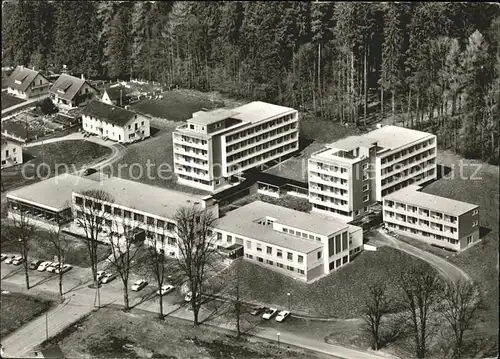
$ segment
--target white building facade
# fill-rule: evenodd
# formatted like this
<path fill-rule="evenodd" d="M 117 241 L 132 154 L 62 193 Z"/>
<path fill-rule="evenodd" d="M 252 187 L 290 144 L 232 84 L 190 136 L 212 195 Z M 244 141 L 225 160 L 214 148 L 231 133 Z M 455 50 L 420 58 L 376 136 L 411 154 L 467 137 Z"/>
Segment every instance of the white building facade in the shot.
<path fill-rule="evenodd" d="M 298 150 L 299 133 L 298 118 L 298 112 L 293 109 L 261 102 L 253 102 L 231 110 L 216 110 L 209 112 L 198 112 L 182 126 L 178 127 L 173 134 L 174 152 L 174 170 L 180 183 L 210 191 L 231 183 L 235 180 L 236 176 L 246 170 L 277 160 Z"/>
<path fill-rule="evenodd" d="M 1 169 L 7 168 L 13 166 L 23 163 L 23 155 L 22 151 L 25 141 L 19 137 L 3 132 L 1 135 Z"/>

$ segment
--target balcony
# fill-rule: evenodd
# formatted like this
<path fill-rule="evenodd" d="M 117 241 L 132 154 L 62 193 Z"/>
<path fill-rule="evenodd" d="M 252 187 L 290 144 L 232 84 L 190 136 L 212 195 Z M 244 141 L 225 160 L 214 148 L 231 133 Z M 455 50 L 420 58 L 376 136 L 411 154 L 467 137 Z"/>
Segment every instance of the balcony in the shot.
<path fill-rule="evenodd" d="M 258 146 L 280 138 L 283 138 L 284 136 L 293 134 L 297 132 L 297 128 L 294 128 L 287 131 L 280 132 L 275 135 L 260 139 L 260 140 L 249 143 L 243 146 L 240 146 L 229 151 L 227 151 L 227 155 L 231 155 L 235 153 L 241 152 Z M 232 144 L 226 147 L 226 148 L 230 146 L 234 146 L 234 144 Z M 247 142 L 250 139 L 246 139 Z M 296 138 L 292 139 L 296 140 Z M 263 134 L 258 134 L 261 135 Z M 244 141 L 239 141 L 242 142 Z"/>
<path fill-rule="evenodd" d="M 207 160 L 208 156 L 208 152 L 207 154 L 202 154 L 201 151 L 199 151 L 187 150 L 179 146 L 175 146 L 174 149 L 174 153 L 178 154 L 182 154 L 186 155 L 190 157 L 199 158 L 197 159 Z"/>
<path fill-rule="evenodd" d="M 431 145 L 423 146 L 418 149 L 411 152 L 409 152 L 404 156 L 400 156 L 397 158 L 393 157 L 393 159 L 389 161 L 387 159 L 385 163 L 381 165 L 381 169 L 383 170 L 392 165 L 394 165 L 394 163 L 398 163 L 421 154 L 426 151 L 436 148 L 435 143 Z M 435 157 L 436 153 L 430 155 L 425 157 L 426 158 Z M 415 161 L 418 162 L 418 160 Z"/>
<path fill-rule="evenodd" d="M 262 128 L 258 131 L 254 131 L 253 135 L 251 134 L 240 135 L 236 138 L 235 138 L 230 141 L 226 141 L 227 145 L 233 145 L 241 142 L 245 140 L 253 139 L 258 136 L 261 136 L 272 131 L 285 126 L 295 124 L 294 128 L 288 130 L 291 131 L 298 131 L 298 127 L 296 124 L 298 123 L 298 119 L 293 117 L 292 118 L 291 120 L 285 121 L 278 125 L 270 126 L 269 125 L 266 129 Z"/>
<path fill-rule="evenodd" d="M 203 144 L 200 140 L 188 140 L 184 139 L 180 136 L 176 135 L 174 135 L 173 140 L 174 143 L 180 144 L 184 146 L 195 148 L 203 149 L 205 150 L 208 148 L 207 143 Z"/>

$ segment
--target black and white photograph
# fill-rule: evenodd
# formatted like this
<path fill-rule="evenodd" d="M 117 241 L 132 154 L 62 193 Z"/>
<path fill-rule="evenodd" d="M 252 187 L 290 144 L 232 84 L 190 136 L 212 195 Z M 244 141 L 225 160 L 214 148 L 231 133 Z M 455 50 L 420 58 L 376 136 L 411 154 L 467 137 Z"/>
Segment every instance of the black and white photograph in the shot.
<path fill-rule="evenodd" d="M 2 25 L 0 283 L 0 358 L 313 359 L 493 359 L 499 357 L 499 242 L 500 4 L 495 2 L 181 1 L 2 0 Z"/>

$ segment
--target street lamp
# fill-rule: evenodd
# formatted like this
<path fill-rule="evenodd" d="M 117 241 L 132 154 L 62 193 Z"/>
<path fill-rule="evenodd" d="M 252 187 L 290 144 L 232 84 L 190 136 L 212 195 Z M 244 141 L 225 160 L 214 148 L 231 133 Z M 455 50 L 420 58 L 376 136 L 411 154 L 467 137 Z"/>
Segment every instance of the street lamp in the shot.
<path fill-rule="evenodd" d="M 288 308 L 290 312 L 291 310 L 291 295 L 288 291 L 287 295 L 288 299 Z"/>
<path fill-rule="evenodd" d="M 278 345 L 278 349 L 280 346 L 280 333 L 277 333 Z"/>

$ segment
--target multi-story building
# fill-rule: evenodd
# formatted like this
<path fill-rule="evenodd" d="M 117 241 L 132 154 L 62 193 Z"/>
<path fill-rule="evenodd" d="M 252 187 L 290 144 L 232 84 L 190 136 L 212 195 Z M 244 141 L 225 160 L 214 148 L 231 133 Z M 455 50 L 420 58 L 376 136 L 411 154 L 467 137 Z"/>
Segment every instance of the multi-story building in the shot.
<path fill-rule="evenodd" d="M 313 154 L 308 162 L 309 200 L 314 211 L 325 213 L 332 213 L 337 217 L 349 221 L 364 214 L 369 206 L 376 201 L 373 189 L 375 185 L 375 177 L 373 171 L 375 165 L 377 145 L 375 141 L 359 136 L 352 136 L 336 142 Z"/>
<path fill-rule="evenodd" d="M 11 94 L 17 97 L 25 99 L 45 95 L 48 91 L 51 85 L 50 81 L 42 74 L 38 71 L 22 66 L 17 66 L 7 80 L 7 93 Z"/>
<path fill-rule="evenodd" d="M 150 136 L 150 121 L 148 117 L 126 109 L 99 101 L 94 100 L 85 107 L 82 113 L 82 127 L 84 131 L 95 134 L 122 143 L 128 143 L 143 139 Z"/>
<path fill-rule="evenodd" d="M 256 201 L 229 212 L 218 220 L 215 226 L 216 244 L 220 247 L 232 247 L 237 244 L 243 247 L 245 259 L 259 263 L 277 271 L 307 282 L 317 279 L 349 263 L 354 256 L 361 251 L 363 246 L 362 228 L 346 224 L 329 217 L 306 213 L 259 201 Z"/>
<path fill-rule="evenodd" d="M 24 163 L 23 162 L 23 155 L 22 151 L 25 140 L 14 135 L 10 134 L 6 132 L 2 132 L 1 137 L 1 169 Z"/>
<path fill-rule="evenodd" d="M 479 206 L 472 204 L 458 201 L 426 193 L 420 192 L 421 186 L 413 185 L 384 196 L 383 205 L 383 219 L 386 228 L 406 236 L 422 240 L 433 245 L 458 251 L 463 250 L 479 240 Z"/>
<path fill-rule="evenodd" d="M 127 180 L 116 177 L 111 177 L 98 182 L 94 182 L 94 186 L 86 187 L 72 193 L 72 205 L 74 222 L 71 230 L 77 233 L 82 230 L 78 227 L 79 220 L 85 211 L 96 203 L 99 209 L 92 212 L 87 212 L 102 218 L 104 224 L 101 239 L 106 242 L 109 238 L 109 233 L 113 232 L 123 235 L 126 229 L 143 230 L 145 234 L 145 245 L 157 245 L 157 249 L 170 256 L 178 256 L 175 216 L 177 210 L 184 206 L 199 206 L 200 210 L 208 210 L 216 219 L 219 215 L 218 206 L 212 197 L 202 197 L 148 185 L 139 182 Z M 92 196 L 92 189 L 105 192 L 112 200 L 107 201 Z"/>
<path fill-rule="evenodd" d="M 364 137 L 377 141 L 377 150 L 375 167 L 376 179 L 376 197 L 377 201 L 381 201 L 386 195 L 412 184 L 423 184 L 437 178 L 437 170 L 436 157 L 437 145 L 436 136 L 428 133 L 396 126 L 385 126 L 368 133 Z"/>
<path fill-rule="evenodd" d="M 371 204 L 382 199 L 385 195 L 412 184 L 422 184 L 437 178 L 436 163 L 436 136 L 427 133 L 395 126 L 386 126 L 361 136 L 352 136 L 336 142 L 313 154 L 308 163 L 309 199 L 313 206 L 313 210 L 329 214 L 348 221 L 355 219 L 363 215 Z"/>
<path fill-rule="evenodd" d="M 246 170 L 260 166 L 290 154 L 298 150 L 298 112 L 294 109 L 257 101 L 239 107 L 232 110 L 220 109 L 208 112 L 201 111 L 196 113 L 173 133 L 174 155 L 174 171 L 178 178 L 179 183 L 211 191 L 232 183 L 236 180 L 236 176 Z"/>

